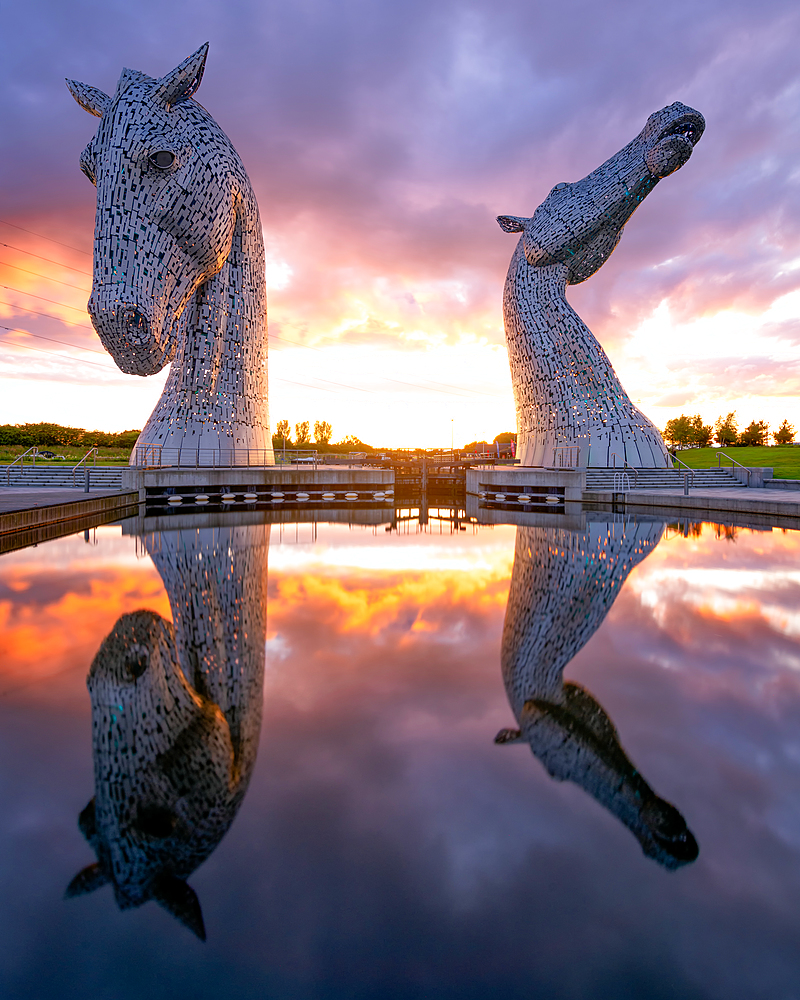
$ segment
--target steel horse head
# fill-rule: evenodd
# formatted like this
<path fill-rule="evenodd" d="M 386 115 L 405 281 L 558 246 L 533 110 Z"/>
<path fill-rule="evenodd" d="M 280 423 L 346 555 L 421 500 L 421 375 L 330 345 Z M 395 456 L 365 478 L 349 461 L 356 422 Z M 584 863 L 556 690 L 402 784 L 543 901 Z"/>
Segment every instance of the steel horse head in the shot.
<path fill-rule="evenodd" d="M 139 440 L 144 444 L 219 447 L 220 439 L 234 446 L 269 448 L 266 370 L 266 305 L 263 240 L 257 203 L 244 166 L 229 140 L 204 108 L 192 99 L 202 80 L 208 48 L 207 43 L 159 80 L 124 68 L 113 97 L 81 82 L 66 81 L 75 100 L 102 121 L 80 158 L 81 169 L 98 188 L 93 283 L 88 309 L 101 341 L 123 372 L 147 377 L 175 360 L 163 397 Z"/>

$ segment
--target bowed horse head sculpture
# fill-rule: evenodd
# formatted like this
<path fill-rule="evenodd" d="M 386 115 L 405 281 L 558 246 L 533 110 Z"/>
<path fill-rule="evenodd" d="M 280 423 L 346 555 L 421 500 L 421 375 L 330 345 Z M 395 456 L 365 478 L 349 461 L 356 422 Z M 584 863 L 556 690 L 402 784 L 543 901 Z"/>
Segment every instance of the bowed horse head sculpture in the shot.
<path fill-rule="evenodd" d="M 97 859 L 78 872 L 67 887 L 67 897 L 82 896 L 109 884 L 120 909 L 132 909 L 154 900 L 202 940 L 206 938 L 200 901 L 187 879 L 213 852 L 237 816 L 255 765 L 262 717 L 269 526 L 250 526 L 194 529 L 149 536 L 146 544 L 168 593 L 174 623 L 147 609 L 122 615 L 100 647 L 86 679 L 91 698 L 95 793 L 79 816 L 79 826 Z"/>
<path fill-rule="evenodd" d="M 207 111 L 192 99 L 202 80 L 208 48 L 207 43 L 160 80 L 124 68 L 113 97 L 85 84 L 68 80 L 69 91 L 84 109 L 101 119 L 97 133 L 81 154 L 80 167 L 97 188 L 93 286 L 88 308 L 100 339 L 122 371 L 147 377 L 173 362 L 164 392 L 138 443 L 191 450 L 194 465 L 195 448 L 271 448 L 267 402 L 267 335 L 263 237 L 257 203 L 246 170 L 231 143 Z"/>
<path fill-rule="evenodd" d="M 506 232 L 522 234 L 509 268 L 504 297 L 504 316 L 517 413 L 519 438 L 517 452 L 523 465 L 577 464 L 606 467 L 611 466 L 662 467 L 670 464 L 659 430 L 631 403 L 601 346 L 565 300 L 565 287 L 589 279 L 609 258 L 633 212 L 659 181 L 687 163 L 706 126 L 702 114 L 677 102 L 651 115 L 638 137 L 580 181 L 557 184 L 531 217 L 499 216 L 497 221 Z"/>

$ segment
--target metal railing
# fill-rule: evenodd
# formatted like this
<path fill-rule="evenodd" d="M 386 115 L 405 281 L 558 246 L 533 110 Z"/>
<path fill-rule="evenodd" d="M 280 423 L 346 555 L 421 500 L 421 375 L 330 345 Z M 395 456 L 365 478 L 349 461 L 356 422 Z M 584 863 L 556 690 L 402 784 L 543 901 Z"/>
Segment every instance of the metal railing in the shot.
<path fill-rule="evenodd" d="M 630 479 L 628 473 L 625 471 L 614 473 L 612 489 L 613 493 L 623 493 L 630 492 L 631 488 Z"/>
<path fill-rule="evenodd" d="M 6 467 L 7 481 L 7 485 L 10 485 L 10 472 L 13 466 L 19 463 L 21 471 L 24 475 L 24 461 L 25 457 L 30 455 L 32 459 L 32 465 L 35 466 L 35 460 L 38 453 L 38 446 L 32 446 L 20 455 Z"/>
<path fill-rule="evenodd" d="M 625 474 L 627 475 L 627 471 L 632 472 L 634 479 L 634 489 L 637 485 L 638 481 L 638 470 L 632 466 L 625 459 L 624 464 L 625 471 L 627 470 Z"/>
<path fill-rule="evenodd" d="M 683 477 L 683 489 L 684 495 L 688 495 L 689 487 L 694 488 L 694 480 L 695 470 L 691 468 L 688 464 L 679 459 L 676 454 L 669 453 L 672 454 L 673 461 L 681 466 L 686 470 Z"/>
<path fill-rule="evenodd" d="M 133 450 L 128 465 L 138 468 L 157 468 L 178 467 L 199 468 L 262 467 L 275 465 L 277 457 L 272 448 L 264 449 L 248 448 L 232 446 L 210 447 L 166 446 L 158 444 L 137 444 Z M 314 455 L 314 452 L 306 452 L 305 455 Z"/>
<path fill-rule="evenodd" d="M 72 476 L 73 488 L 76 484 L 75 477 L 78 469 L 83 465 L 88 474 L 88 460 L 91 455 L 93 461 L 92 464 L 96 466 L 96 461 L 98 450 L 96 446 L 89 449 L 89 450 L 72 469 Z"/>
<path fill-rule="evenodd" d="M 392 461 L 389 453 L 360 451 L 347 453 L 321 452 L 315 449 L 249 448 L 234 446 L 204 447 L 174 446 L 139 443 L 133 449 L 129 462 L 130 466 L 141 469 L 176 468 L 211 468 L 291 466 L 307 466 L 315 469 L 321 466 L 375 466 L 385 468 Z M 427 460 L 457 461 L 458 453 L 443 452 Z"/>
<path fill-rule="evenodd" d="M 722 457 L 726 458 L 732 463 L 732 467 L 735 465 L 744 470 L 747 474 L 747 486 L 750 487 L 750 480 L 751 470 L 734 459 L 726 453 L 719 451 L 718 454 L 718 468 L 722 469 L 721 462 Z"/>
<path fill-rule="evenodd" d="M 552 468 L 578 468 L 580 465 L 580 445 L 554 446 Z"/>

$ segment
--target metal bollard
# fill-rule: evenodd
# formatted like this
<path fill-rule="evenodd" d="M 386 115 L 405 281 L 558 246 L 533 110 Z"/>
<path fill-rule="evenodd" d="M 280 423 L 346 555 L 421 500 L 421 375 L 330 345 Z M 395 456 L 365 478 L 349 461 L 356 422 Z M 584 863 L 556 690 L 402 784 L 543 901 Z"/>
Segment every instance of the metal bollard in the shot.
<path fill-rule="evenodd" d="M 85 467 L 85 479 L 84 492 L 89 494 L 90 488 L 90 470 L 87 464 Z"/>

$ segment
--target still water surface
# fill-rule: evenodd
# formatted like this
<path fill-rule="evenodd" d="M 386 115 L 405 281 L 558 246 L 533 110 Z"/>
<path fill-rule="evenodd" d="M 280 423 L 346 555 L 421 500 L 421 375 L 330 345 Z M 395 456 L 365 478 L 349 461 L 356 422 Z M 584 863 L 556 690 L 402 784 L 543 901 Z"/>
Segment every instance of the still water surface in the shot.
<path fill-rule="evenodd" d="M 596 512 L 578 529 L 500 526 L 438 535 L 321 525 L 225 527 L 132 537 L 113 526 L 0 557 L 0 993 L 3 997 L 546 998 L 798 998 L 800 982 L 800 534 L 617 521 Z"/>

